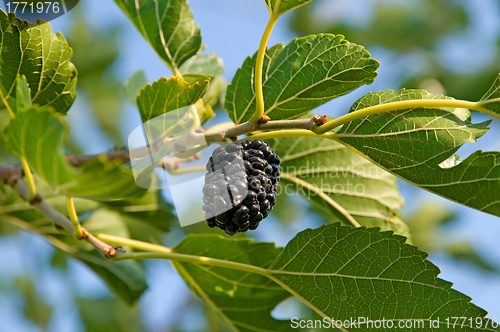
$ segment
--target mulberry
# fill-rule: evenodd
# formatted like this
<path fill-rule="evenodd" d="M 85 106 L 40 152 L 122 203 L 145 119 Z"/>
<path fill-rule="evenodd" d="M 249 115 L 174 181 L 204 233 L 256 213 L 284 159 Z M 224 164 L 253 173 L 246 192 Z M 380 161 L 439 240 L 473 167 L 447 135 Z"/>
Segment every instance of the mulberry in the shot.
<path fill-rule="evenodd" d="M 205 216 L 208 226 L 212 228 L 217 227 L 224 230 L 226 234 L 231 235 L 256 229 L 261 221 L 267 217 L 276 202 L 276 192 L 280 176 L 280 159 L 267 143 L 260 140 L 246 141 L 240 142 L 233 142 L 224 148 L 220 147 L 214 150 L 206 166 L 208 172 L 205 176 L 205 184 L 203 190 L 203 197 Z"/>

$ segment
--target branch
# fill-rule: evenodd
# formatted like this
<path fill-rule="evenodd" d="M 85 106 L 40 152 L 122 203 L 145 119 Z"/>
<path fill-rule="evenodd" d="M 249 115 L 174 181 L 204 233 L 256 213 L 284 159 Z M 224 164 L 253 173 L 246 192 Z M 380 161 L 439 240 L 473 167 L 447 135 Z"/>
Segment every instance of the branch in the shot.
<path fill-rule="evenodd" d="M 30 193 L 30 188 L 26 181 L 19 176 L 18 173 L 13 173 L 8 182 L 8 183 L 19 196 L 47 217 L 57 229 L 63 229 L 73 235 L 74 230 L 72 222 L 66 217 L 56 210 L 50 205 L 38 194 L 35 195 L 35 198 L 29 201 Z M 96 248 L 104 257 L 109 258 L 116 256 L 116 248 L 109 245 L 101 241 L 92 235 L 86 230 L 82 228 L 83 235 L 82 240 L 86 241 Z M 17 166 L 12 166 L 12 170 L 17 170 Z"/>
<path fill-rule="evenodd" d="M 74 167 L 81 167 L 88 161 L 95 159 L 104 154 L 110 160 L 119 160 L 123 163 L 127 163 L 130 162 L 130 157 L 128 149 L 124 150 L 110 151 L 108 152 L 94 155 L 72 156 L 67 157 L 67 161 Z"/>
<path fill-rule="evenodd" d="M 194 142 L 200 142 L 201 139 L 209 143 L 217 143 L 226 141 L 227 139 L 236 140 L 238 136 L 248 134 L 258 130 L 273 130 L 302 129 L 312 135 L 317 136 L 313 132 L 326 123 L 327 119 L 326 115 L 320 116 L 315 116 L 309 119 L 289 120 L 270 121 L 266 123 L 254 123 L 250 121 L 230 128 L 213 133 L 205 133 L 201 130 L 191 131 L 179 137 L 167 137 L 156 140 L 147 147 L 143 147 L 132 150 L 134 156 L 147 156 L 153 151 L 157 151 L 164 145 L 176 139 L 175 151 L 168 151 L 170 152 L 183 152 L 183 147 L 187 147 Z M 127 148 L 126 150 L 110 151 L 104 153 L 91 155 L 71 156 L 67 157 L 67 161 L 74 167 L 81 167 L 87 162 L 104 155 L 108 159 L 112 161 L 118 160 L 122 163 L 126 163 L 130 162 L 130 152 Z M 7 183 L 14 175 L 21 179 L 24 175 L 23 168 L 21 164 L 0 166 L 0 181 Z M 185 155 L 180 153 L 175 161 L 182 162 L 191 161 L 189 153 Z M 180 165 L 172 160 L 173 165 L 173 169 L 177 169 Z"/>
<path fill-rule="evenodd" d="M 310 119 L 289 120 L 269 121 L 265 123 L 254 123 L 250 121 L 216 133 L 209 134 L 205 134 L 205 138 L 207 142 L 222 142 L 226 139 L 237 139 L 238 136 L 250 133 L 259 130 L 268 130 L 303 129 L 313 131 L 327 122 L 327 118 L 325 114 L 324 116 L 315 116 Z"/>

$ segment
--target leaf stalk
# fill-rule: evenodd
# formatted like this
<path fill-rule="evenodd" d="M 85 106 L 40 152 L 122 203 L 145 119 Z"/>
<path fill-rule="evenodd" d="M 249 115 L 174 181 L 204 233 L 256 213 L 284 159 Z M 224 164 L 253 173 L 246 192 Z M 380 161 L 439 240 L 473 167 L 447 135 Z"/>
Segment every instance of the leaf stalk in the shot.
<path fill-rule="evenodd" d="M 145 242 L 104 234 L 98 234 L 97 237 L 104 241 L 125 246 L 140 250 L 150 251 L 152 252 L 122 253 L 118 254 L 110 260 L 116 261 L 132 259 L 164 259 L 206 265 L 228 268 L 252 273 L 256 273 L 267 277 L 270 274 L 268 270 L 250 265 L 234 262 L 206 257 L 176 253 L 173 249 L 158 245 L 153 245 Z"/>
<path fill-rule="evenodd" d="M 372 115 L 407 109 L 424 108 L 449 107 L 452 108 L 464 108 L 490 114 L 491 116 L 491 112 L 482 107 L 480 102 L 478 103 L 461 100 L 447 99 L 430 99 L 426 100 L 409 100 L 377 105 L 369 107 L 353 112 L 349 113 L 331 121 L 320 127 L 315 128 L 314 132 L 318 134 L 322 134 L 341 126 L 347 123 Z"/>
<path fill-rule="evenodd" d="M 276 6 L 274 10 L 270 15 L 270 19 L 267 25 L 262 38 L 259 48 L 256 61 L 255 76 L 255 85 L 256 105 L 256 109 L 250 121 L 257 124 L 261 118 L 264 114 L 264 110 L 265 106 L 264 101 L 262 80 L 263 76 L 263 68 L 265 53 L 267 49 L 267 45 L 271 34 L 274 27 L 279 17 L 279 9 L 281 0 L 277 0 Z"/>

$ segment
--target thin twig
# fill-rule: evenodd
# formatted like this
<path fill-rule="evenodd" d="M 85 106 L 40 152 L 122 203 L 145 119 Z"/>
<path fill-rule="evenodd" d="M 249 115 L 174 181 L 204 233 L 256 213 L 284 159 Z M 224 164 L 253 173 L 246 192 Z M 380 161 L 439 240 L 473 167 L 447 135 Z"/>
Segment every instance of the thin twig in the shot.
<path fill-rule="evenodd" d="M 34 200 L 28 201 L 30 194 L 30 188 L 26 181 L 16 174 L 11 178 L 9 179 L 8 183 L 20 197 L 29 203 L 47 217 L 56 228 L 65 230 L 71 234 L 73 234 L 74 230 L 72 222 L 65 216 L 60 213 L 50 205 L 38 194 L 36 194 Z M 115 256 L 117 248 L 111 246 L 101 241 L 93 236 L 86 230 L 82 228 L 83 235 L 82 239 L 86 241 L 96 248 L 105 258 L 110 258 Z"/>

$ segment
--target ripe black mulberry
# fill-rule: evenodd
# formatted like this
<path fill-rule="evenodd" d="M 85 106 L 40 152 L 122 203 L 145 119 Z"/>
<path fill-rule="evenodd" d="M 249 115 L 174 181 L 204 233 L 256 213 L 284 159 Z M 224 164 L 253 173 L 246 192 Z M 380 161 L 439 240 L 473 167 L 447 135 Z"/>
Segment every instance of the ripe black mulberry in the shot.
<path fill-rule="evenodd" d="M 203 190 L 203 197 L 205 216 L 209 227 L 217 227 L 225 231 L 227 235 L 232 235 L 249 230 L 255 230 L 263 219 L 267 217 L 276 202 L 276 192 L 280 176 L 280 159 L 267 143 L 260 140 L 246 141 L 240 142 L 233 142 L 224 148 L 220 147 L 214 150 L 206 166 L 208 172 L 205 177 L 205 184 Z"/>

